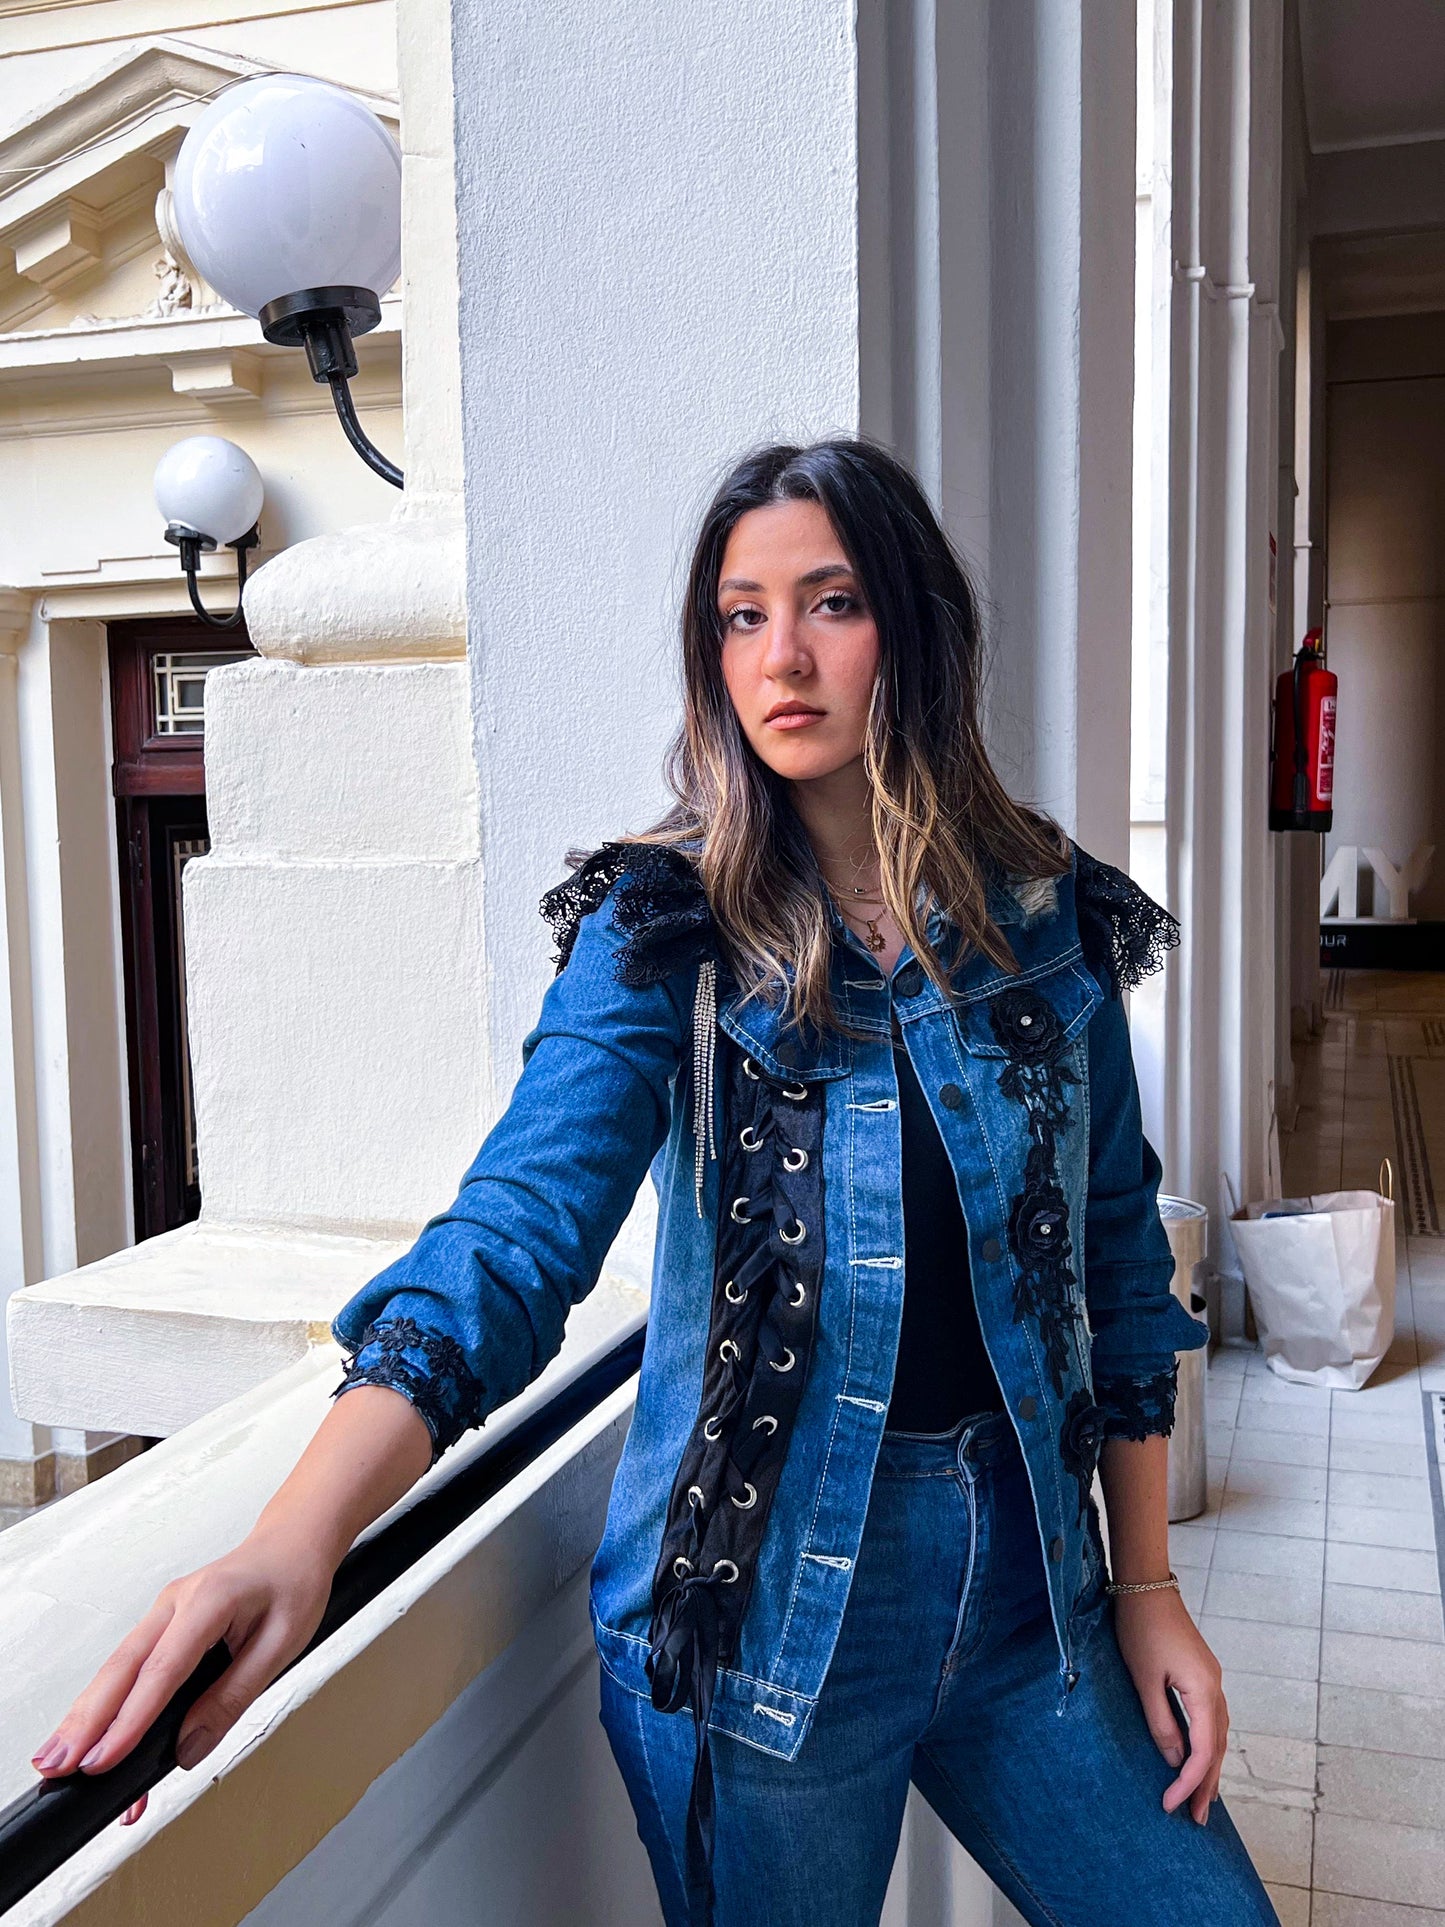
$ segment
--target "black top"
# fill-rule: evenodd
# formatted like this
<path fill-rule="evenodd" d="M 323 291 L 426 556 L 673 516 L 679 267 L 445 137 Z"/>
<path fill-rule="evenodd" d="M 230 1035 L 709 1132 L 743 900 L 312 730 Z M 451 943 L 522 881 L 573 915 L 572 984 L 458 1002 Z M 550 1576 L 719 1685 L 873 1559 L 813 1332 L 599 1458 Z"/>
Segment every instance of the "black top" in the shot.
<path fill-rule="evenodd" d="M 905 1293 L 895 1379 L 885 1424 L 889 1429 L 925 1432 L 946 1431 L 967 1414 L 1003 1409 L 1003 1397 L 985 1349 L 972 1290 L 965 1223 L 948 1154 L 902 1039 L 894 1041 L 902 1136 L 902 1186 L 905 1227 Z"/>

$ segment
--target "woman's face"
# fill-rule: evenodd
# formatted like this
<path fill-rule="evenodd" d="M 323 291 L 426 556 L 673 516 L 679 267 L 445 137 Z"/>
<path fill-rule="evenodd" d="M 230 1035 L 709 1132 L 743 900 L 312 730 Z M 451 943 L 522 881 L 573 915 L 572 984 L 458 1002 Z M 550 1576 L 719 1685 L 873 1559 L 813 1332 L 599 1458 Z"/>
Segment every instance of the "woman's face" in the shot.
<path fill-rule="evenodd" d="M 785 779 L 801 782 L 826 777 L 860 757 L 879 655 L 877 628 L 826 513 L 818 503 L 788 501 L 749 511 L 739 518 L 727 543 L 720 572 L 718 601 L 723 637 L 721 664 L 725 683 L 748 742 L 764 763 Z"/>

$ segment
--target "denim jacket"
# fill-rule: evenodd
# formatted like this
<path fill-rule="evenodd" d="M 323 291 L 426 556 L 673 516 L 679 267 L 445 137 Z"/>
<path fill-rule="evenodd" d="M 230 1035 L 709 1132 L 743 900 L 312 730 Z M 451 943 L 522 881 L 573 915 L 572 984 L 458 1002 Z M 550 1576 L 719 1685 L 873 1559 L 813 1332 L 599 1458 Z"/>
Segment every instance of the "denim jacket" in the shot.
<path fill-rule="evenodd" d="M 1059 1656 L 1060 1704 L 1079 1675 L 1082 1627 L 1100 1578 L 1099 1525 L 1088 1494 L 1101 1442 L 1111 1435 L 1140 1438 L 1172 1427 L 1176 1352 L 1205 1344 L 1207 1329 L 1171 1293 L 1172 1258 L 1155 1203 L 1162 1168 L 1144 1134 L 1121 992 L 1156 964 L 1178 925 L 1120 872 L 1073 847 L 1070 870 L 1056 879 L 989 887 L 990 909 L 1021 966 L 1006 974 L 934 907 L 927 933 L 951 965 L 945 998 L 906 948 L 887 975 L 833 906 L 832 991 L 863 1036 L 784 1031 L 781 1010 L 719 973 L 705 899 L 685 857 L 653 846 L 607 844 L 543 902 L 559 933 L 558 972 L 521 1047 L 522 1074 L 452 1203 L 336 1315 L 332 1333 L 351 1356 L 340 1392 L 362 1383 L 388 1383 L 415 1402 L 434 1439 L 434 1456 L 517 1395 L 557 1353 L 570 1307 L 592 1286 L 649 1170 L 659 1203 L 648 1330 L 635 1408 L 591 1575 L 592 1622 L 602 1662 L 624 1686 L 672 1711 L 683 1691 L 656 1673 L 670 1614 L 685 1606 L 684 1581 L 737 1578 L 735 1561 L 711 1557 L 705 1574 L 694 1508 L 714 1501 L 717 1532 L 753 1531 L 746 1588 L 713 1588 L 735 1619 L 708 1684 L 702 1724 L 791 1760 L 808 1733 L 841 1624 L 889 1401 L 905 1290 L 899 1117 L 891 1033 L 895 1016 L 957 1176 L 982 1333 L 1028 1468 Z M 731 1397 L 727 1505 L 699 1471 Z M 745 1153 L 773 1132 L 763 1232 L 746 1233 L 758 1204 Z M 726 1339 L 720 1319 L 754 1317 L 749 1293 L 772 1308 Z M 749 1214 L 728 1173 L 741 1170 L 756 1202 Z M 785 1453 L 772 1448 L 783 1406 Z"/>

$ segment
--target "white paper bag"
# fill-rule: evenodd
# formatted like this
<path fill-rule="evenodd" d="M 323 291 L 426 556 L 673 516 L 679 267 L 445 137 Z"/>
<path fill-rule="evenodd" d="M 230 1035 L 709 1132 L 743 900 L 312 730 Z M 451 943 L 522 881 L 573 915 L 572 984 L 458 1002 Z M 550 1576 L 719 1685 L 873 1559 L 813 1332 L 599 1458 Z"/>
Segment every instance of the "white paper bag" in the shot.
<path fill-rule="evenodd" d="M 1387 1159 L 1381 1173 L 1382 1191 L 1352 1190 L 1250 1204 L 1230 1222 L 1270 1370 L 1292 1382 L 1355 1390 L 1363 1387 L 1392 1343 L 1394 1330 L 1395 1266 L 1393 1179 Z"/>

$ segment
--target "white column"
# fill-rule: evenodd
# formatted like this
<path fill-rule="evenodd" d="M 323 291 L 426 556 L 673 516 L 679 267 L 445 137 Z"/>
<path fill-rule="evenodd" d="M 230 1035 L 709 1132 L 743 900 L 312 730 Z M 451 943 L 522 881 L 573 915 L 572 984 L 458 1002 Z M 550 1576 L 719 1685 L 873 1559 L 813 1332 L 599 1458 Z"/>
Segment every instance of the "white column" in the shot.
<path fill-rule="evenodd" d="M 40 1271 L 38 1189 L 35 1161 L 35 1111 L 22 810 L 16 652 L 30 630 L 32 597 L 14 589 L 0 589 L 0 1302 Z M 8 1393 L 8 1350 L 0 1334 L 0 1475 L 0 1503 L 21 1503 L 48 1496 L 50 1434 L 15 1417 Z"/>
<path fill-rule="evenodd" d="M 545 17 L 519 0 L 457 0 L 454 38 L 471 666 L 487 885 L 487 946 L 495 967 L 489 1036 L 494 1080 L 511 1084 L 519 1039 L 533 1020 L 551 943 L 537 910 L 540 889 L 565 875 L 565 849 L 648 823 L 666 804 L 660 763 L 678 712 L 676 618 L 689 542 L 710 490 L 733 459 L 755 443 L 858 427 L 857 76 L 852 0 L 782 8 L 768 0 L 709 0 L 674 8 L 646 0 L 558 0 Z"/>
<path fill-rule="evenodd" d="M 1171 897 L 1184 922 L 1185 942 L 1170 985 L 1168 1177 L 1222 1215 L 1228 1210 L 1224 1174 L 1243 1196 L 1259 1196 L 1265 1183 L 1274 1055 L 1274 852 L 1267 830 L 1268 693 L 1274 652 L 1266 573 L 1278 469 L 1278 238 L 1281 15 L 1277 0 L 1237 0 L 1208 11 L 1196 0 L 1181 0 L 1176 10 L 1175 210 L 1177 306 L 1174 382 L 1176 472 L 1173 503 L 1169 847 Z M 1215 1238 L 1214 1254 L 1230 1268 L 1228 1238 Z"/>
<path fill-rule="evenodd" d="M 991 7 L 993 459 L 989 589 L 995 612 L 997 738 L 1010 752 L 1019 790 L 1053 810 L 1097 855 L 1127 862 L 1130 656 L 1135 29 L 1129 8 L 1079 7 L 1070 0 L 1012 2 Z"/>

